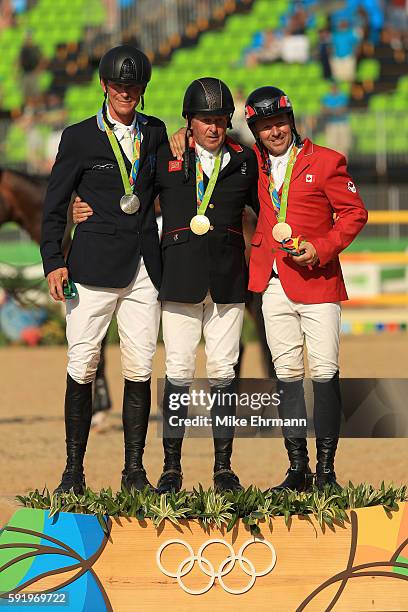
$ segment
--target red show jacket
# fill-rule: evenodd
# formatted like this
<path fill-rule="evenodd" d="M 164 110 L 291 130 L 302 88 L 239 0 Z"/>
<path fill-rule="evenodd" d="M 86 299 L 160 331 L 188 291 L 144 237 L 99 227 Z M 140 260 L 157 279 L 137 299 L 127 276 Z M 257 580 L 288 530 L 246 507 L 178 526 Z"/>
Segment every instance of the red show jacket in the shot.
<path fill-rule="evenodd" d="M 251 247 L 249 290 L 262 293 L 266 288 L 272 273 L 272 267 L 276 258 L 279 277 L 285 293 L 292 301 L 309 304 L 315 303 L 336 302 L 348 299 L 338 256 L 340 252 L 348 246 L 362 229 L 367 221 L 367 211 L 347 170 L 345 157 L 333 150 L 314 144 L 307 138 L 297 157 L 292 174 L 289 191 L 286 221 L 292 227 L 292 236 L 303 235 L 316 249 L 320 262 L 312 268 L 298 266 L 290 255 L 279 249 L 280 244 L 272 237 L 272 228 L 277 222 L 269 192 L 269 177 L 256 145 L 254 149 L 258 157 L 259 173 L 258 192 L 260 204 L 260 212 Z M 333 212 L 338 216 L 337 221 L 333 222 Z"/>

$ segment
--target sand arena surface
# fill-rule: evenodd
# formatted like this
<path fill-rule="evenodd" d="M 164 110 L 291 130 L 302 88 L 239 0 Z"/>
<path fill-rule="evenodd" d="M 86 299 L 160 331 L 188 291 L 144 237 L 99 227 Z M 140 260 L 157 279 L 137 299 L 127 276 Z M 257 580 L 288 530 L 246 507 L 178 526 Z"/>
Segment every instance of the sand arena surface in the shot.
<path fill-rule="evenodd" d="M 65 382 L 66 352 L 64 347 L 43 347 L 34 349 L 14 347 L 0 349 L 0 526 L 9 518 L 17 506 L 14 496 L 45 485 L 52 489 L 58 482 L 64 467 L 65 455 L 63 405 Z M 366 481 L 378 486 L 382 480 L 399 484 L 408 482 L 408 439 L 345 439 L 340 442 L 336 470 L 340 482 L 345 483 L 350 479 L 355 483 Z M 123 458 L 123 435 L 121 425 L 122 383 L 119 348 L 111 345 L 107 355 L 107 369 L 114 406 L 103 433 L 91 432 L 85 466 L 88 485 L 95 489 L 110 486 L 115 490 L 119 487 Z M 344 336 L 341 345 L 341 376 L 346 377 L 379 377 L 404 378 L 408 376 L 408 334 L 388 334 L 356 337 Z M 241 439 L 235 440 L 233 465 L 245 487 L 252 483 L 263 489 L 280 482 L 288 465 L 282 441 L 278 439 Z M 200 480 L 205 487 L 211 485 L 213 456 L 211 439 L 190 439 L 185 440 L 183 459 L 184 485 L 189 489 Z M 162 445 L 157 433 L 157 423 L 153 421 L 149 429 L 147 448 L 145 454 L 145 465 L 151 482 L 156 483 L 162 468 Z M 258 345 L 249 344 L 244 359 L 242 377 L 263 377 Z M 155 378 L 164 376 L 164 348 L 160 344 L 155 357 L 152 413 L 156 412 L 157 403 Z M 197 375 L 205 377 L 205 356 L 203 346 L 199 347 Z M 309 448 L 314 468 L 314 440 L 309 440 Z"/>

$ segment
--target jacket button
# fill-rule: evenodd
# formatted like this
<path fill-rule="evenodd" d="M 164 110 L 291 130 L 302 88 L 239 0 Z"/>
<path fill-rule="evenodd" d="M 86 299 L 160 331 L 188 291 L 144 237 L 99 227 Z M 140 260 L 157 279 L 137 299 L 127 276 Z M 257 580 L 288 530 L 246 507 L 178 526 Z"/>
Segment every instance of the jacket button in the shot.
<path fill-rule="evenodd" d="M 209 229 L 212 230 L 214 229 L 214 226 L 212 225 L 210 225 Z"/>
<path fill-rule="evenodd" d="M 210 203 L 209 206 L 209 208 L 212 208 L 210 209 L 214 208 L 214 204 Z"/>

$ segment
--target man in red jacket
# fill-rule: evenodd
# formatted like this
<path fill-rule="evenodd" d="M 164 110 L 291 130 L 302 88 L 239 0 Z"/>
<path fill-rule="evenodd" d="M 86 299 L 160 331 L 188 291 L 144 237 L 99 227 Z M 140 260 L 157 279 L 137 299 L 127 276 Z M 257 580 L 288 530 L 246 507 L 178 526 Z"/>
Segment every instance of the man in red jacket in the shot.
<path fill-rule="evenodd" d="M 281 396 L 280 415 L 286 418 L 304 418 L 306 413 L 303 389 L 304 367 L 303 347 L 306 342 L 314 395 L 314 421 L 317 451 L 316 484 L 321 489 L 327 484 L 337 486 L 334 464 L 341 419 L 341 405 L 338 364 L 340 324 L 340 301 L 348 299 L 338 257 L 339 253 L 350 244 L 366 223 L 367 211 L 347 170 L 345 157 L 333 150 L 316 145 L 306 138 L 303 142 L 297 132 L 291 102 L 283 91 L 274 87 L 262 87 L 251 93 L 246 102 L 246 120 L 256 139 L 255 149 L 258 160 L 260 213 L 251 251 L 249 290 L 263 293 L 263 311 L 268 342 L 279 381 Z M 286 478 L 280 486 L 304 491 L 311 479 L 305 432 L 298 429 L 283 428 L 290 464 Z"/>

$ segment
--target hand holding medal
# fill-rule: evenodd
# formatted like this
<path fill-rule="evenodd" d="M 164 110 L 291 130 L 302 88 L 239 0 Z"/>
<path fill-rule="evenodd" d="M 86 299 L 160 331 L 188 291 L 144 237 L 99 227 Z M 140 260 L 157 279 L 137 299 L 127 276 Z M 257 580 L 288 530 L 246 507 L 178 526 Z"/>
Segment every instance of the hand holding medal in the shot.
<path fill-rule="evenodd" d="M 281 241 L 282 246 L 279 248 L 283 251 L 295 257 L 297 257 L 305 253 L 305 250 L 302 248 L 306 241 L 305 237 L 301 235 L 300 236 L 287 238 Z"/>

